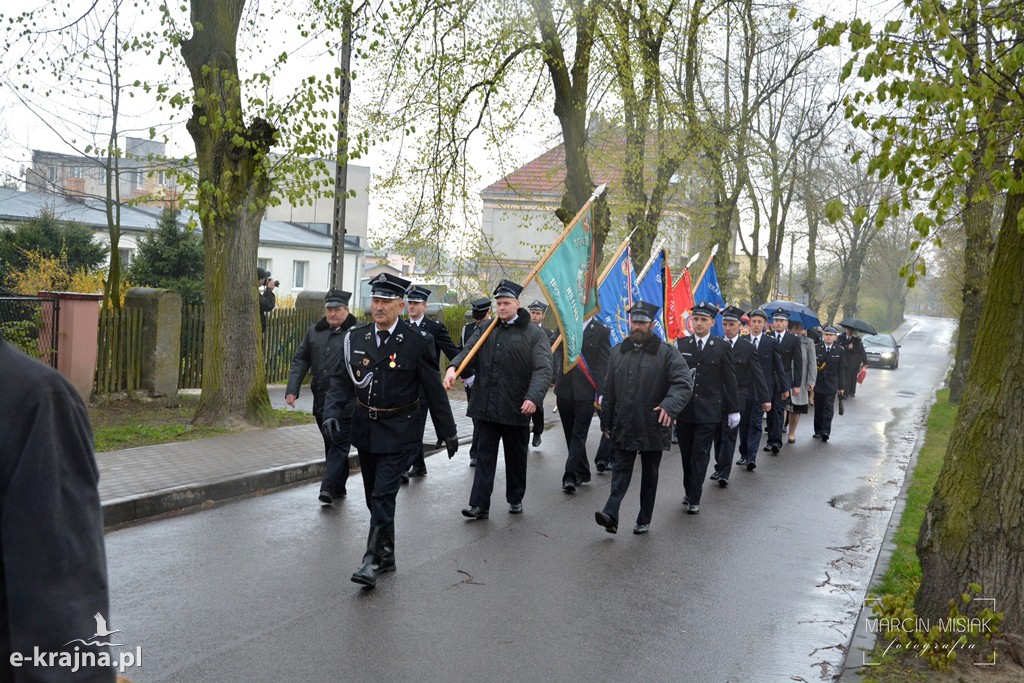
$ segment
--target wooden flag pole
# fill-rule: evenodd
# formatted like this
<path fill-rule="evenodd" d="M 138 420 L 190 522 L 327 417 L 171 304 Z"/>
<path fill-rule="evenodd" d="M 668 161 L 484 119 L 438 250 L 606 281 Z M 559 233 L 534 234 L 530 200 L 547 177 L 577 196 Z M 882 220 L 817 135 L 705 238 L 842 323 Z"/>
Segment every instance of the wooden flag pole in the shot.
<path fill-rule="evenodd" d="M 673 284 L 673 288 L 677 286 L 692 265 L 699 257 L 701 253 L 697 252 L 699 253 L 694 254 L 685 265 L 682 271 L 679 276 Z"/>
<path fill-rule="evenodd" d="M 606 184 L 601 184 L 593 192 L 590 198 L 567 225 L 563 231 L 541 259 L 536 264 L 520 284 L 524 289 L 536 276 L 539 271 L 546 263 L 555 250 L 566 238 L 581 217 L 590 207 L 593 202 L 603 194 L 606 188 Z M 458 377 L 475 356 L 480 347 L 490 334 L 499 320 L 496 316 L 493 321 L 484 332 L 456 370 L 455 376 Z"/>
<path fill-rule="evenodd" d="M 710 266 L 712 261 L 718 250 L 718 243 L 713 248 L 696 282 L 691 284 L 691 291 L 694 292 L 696 291 Z"/>
<path fill-rule="evenodd" d="M 648 271 L 657 257 L 658 253 L 664 248 L 665 241 L 663 238 L 652 250 L 651 255 L 648 261 L 637 277 L 637 282 L 641 281 Z"/>

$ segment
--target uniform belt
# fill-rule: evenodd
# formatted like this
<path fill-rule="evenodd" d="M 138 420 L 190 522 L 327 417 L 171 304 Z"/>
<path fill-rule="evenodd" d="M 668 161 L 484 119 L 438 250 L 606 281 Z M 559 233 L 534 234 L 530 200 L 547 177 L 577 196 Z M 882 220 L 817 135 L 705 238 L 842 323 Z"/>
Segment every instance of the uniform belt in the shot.
<path fill-rule="evenodd" d="M 366 412 L 371 420 L 376 420 L 386 418 L 401 417 L 415 412 L 419 404 L 418 399 L 411 403 L 401 407 L 393 408 L 378 408 L 367 405 L 357 400 L 357 404 L 359 408 Z"/>

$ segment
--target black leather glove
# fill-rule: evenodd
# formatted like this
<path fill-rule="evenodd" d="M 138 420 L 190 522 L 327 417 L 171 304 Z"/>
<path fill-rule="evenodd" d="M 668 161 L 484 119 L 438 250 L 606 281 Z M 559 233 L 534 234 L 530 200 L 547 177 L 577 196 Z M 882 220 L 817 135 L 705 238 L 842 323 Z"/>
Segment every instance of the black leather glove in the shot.
<path fill-rule="evenodd" d="M 342 431 L 341 424 L 337 418 L 328 418 L 322 421 L 322 432 L 332 443 L 336 441 L 340 438 Z"/>
<path fill-rule="evenodd" d="M 459 447 L 459 441 L 457 436 L 452 436 L 443 439 L 446 446 L 449 459 L 451 459 L 457 451 Z"/>
<path fill-rule="evenodd" d="M 443 444 L 444 444 L 444 439 L 440 438 L 439 436 L 436 442 L 435 447 L 435 448 L 440 449 Z"/>

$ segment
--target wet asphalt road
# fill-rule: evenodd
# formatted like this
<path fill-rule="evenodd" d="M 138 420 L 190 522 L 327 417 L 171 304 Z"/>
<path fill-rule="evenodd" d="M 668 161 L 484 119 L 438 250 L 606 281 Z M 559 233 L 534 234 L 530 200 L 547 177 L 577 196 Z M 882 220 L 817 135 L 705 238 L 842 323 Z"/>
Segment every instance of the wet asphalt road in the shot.
<path fill-rule="evenodd" d="M 947 370 L 953 321 L 915 317 L 916 327 L 904 340 L 899 370 L 869 369 L 866 382 L 835 423 L 829 445 L 811 439 L 810 415 L 798 430 L 798 442 L 775 457 L 762 453 L 756 472 L 734 471 L 728 490 L 707 482 L 699 516 L 683 515 L 680 459 L 675 448 L 663 460 L 658 498 L 650 535 L 630 534 L 638 504 L 639 472 L 623 505 L 621 532 L 610 536 L 592 519 L 608 494 L 610 475 L 599 475 L 572 497 L 559 490 L 565 447 L 560 431 L 548 430 L 540 450 L 531 450 L 524 515 L 507 515 L 501 467 L 489 521 L 466 521 L 458 511 L 467 504 L 473 471 L 463 450 L 451 462 L 438 455 L 428 459 L 429 475 L 404 487 L 399 497 L 396 539 L 398 573 L 384 576 L 372 592 L 349 582 L 365 547 L 368 519 L 358 475 L 349 481 L 350 497 L 332 510 L 320 511 L 315 483 L 107 534 L 113 624 L 122 630 L 125 647 L 142 646 L 143 666 L 126 672 L 134 681 L 488 681 L 521 680 L 753 681 L 826 680 L 837 673 L 910 457 L 935 389 Z M 596 423 L 591 435 L 591 458 L 597 442 Z"/>

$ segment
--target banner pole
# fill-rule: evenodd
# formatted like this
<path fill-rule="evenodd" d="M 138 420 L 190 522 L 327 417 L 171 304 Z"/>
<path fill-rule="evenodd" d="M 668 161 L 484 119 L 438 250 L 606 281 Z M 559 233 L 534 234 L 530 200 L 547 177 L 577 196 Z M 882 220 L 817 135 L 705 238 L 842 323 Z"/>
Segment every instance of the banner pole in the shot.
<path fill-rule="evenodd" d="M 718 250 L 718 244 L 715 244 L 699 276 L 695 282 L 691 284 L 691 291 L 694 292 L 696 291 L 710 266 L 712 261 Z"/>

